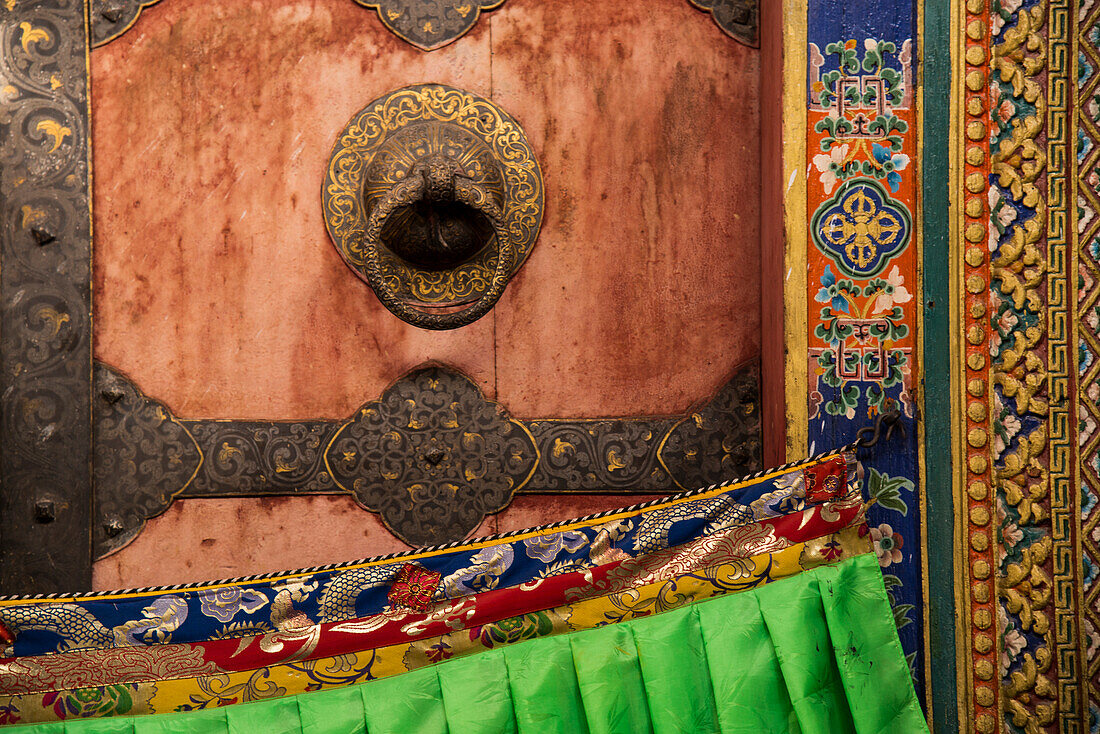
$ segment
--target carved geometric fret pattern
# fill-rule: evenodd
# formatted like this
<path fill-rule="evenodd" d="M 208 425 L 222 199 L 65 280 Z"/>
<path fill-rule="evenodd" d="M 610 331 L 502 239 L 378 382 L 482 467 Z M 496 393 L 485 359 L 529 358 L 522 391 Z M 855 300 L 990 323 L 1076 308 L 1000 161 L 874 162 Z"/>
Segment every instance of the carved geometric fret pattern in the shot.
<path fill-rule="evenodd" d="M 1077 220 L 1078 290 L 1077 310 L 1078 362 L 1078 427 L 1081 542 L 1081 592 L 1083 596 L 1083 621 L 1081 634 L 1085 649 L 1095 649 L 1100 642 L 1100 585 L 1097 580 L 1100 563 L 1100 548 L 1096 540 L 1097 527 L 1100 522 L 1100 431 L 1100 305 L 1100 147 L 1100 72 L 1100 3 L 1080 17 L 1077 35 L 1078 86 L 1076 104 Z M 1087 685 L 1088 708 L 1100 714 L 1100 655 L 1094 654 L 1087 659 L 1084 679 Z"/>
<path fill-rule="evenodd" d="M 1070 183 L 1074 161 L 1070 146 L 1069 107 L 1073 81 L 1072 72 L 1070 0 L 1051 0 L 1048 18 L 1047 149 L 1047 300 L 1045 312 L 1047 327 L 1049 414 L 1047 423 L 1050 481 L 1050 518 L 1054 626 L 1059 731 L 1076 731 L 1087 724 L 1082 686 L 1084 657 L 1077 632 L 1080 621 L 1077 588 L 1079 583 L 1080 553 L 1078 539 L 1080 505 L 1074 483 L 1075 411 L 1073 392 L 1076 382 L 1074 354 L 1069 342 L 1073 336 L 1070 277 L 1075 275 L 1077 257 L 1071 241 L 1075 227 L 1070 215 Z"/>
<path fill-rule="evenodd" d="M 981 708 L 992 702 L 975 680 L 973 720 L 978 731 L 1080 731 L 1087 728 L 1086 693 L 1081 689 L 1085 657 L 1080 629 L 1079 587 L 1082 567 L 1079 538 L 1080 502 L 1075 480 L 1076 424 L 1075 420 L 1076 342 L 1070 278 L 1078 279 L 1075 222 L 1069 211 L 1076 158 L 1071 151 L 1070 105 L 1076 64 L 1071 49 L 1071 0 L 1041 0 L 1020 4 L 993 4 L 989 9 L 989 25 L 967 26 L 991 31 L 992 53 L 989 70 L 990 110 L 989 245 L 991 261 L 989 343 L 992 372 L 992 440 L 989 448 L 994 470 L 996 533 L 982 536 L 977 545 L 992 544 L 996 553 L 998 607 L 995 621 L 979 615 L 971 598 L 972 644 L 978 650 L 983 635 L 977 629 L 995 630 L 1002 700 L 998 709 L 1001 727 Z M 970 344 L 981 344 L 985 336 L 975 323 L 965 334 Z M 975 525 L 975 507 L 971 506 L 968 520 Z M 970 545 L 975 548 L 975 532 L 971 530 Z M 979 11 L 984 3 L 969 3 Z"/>

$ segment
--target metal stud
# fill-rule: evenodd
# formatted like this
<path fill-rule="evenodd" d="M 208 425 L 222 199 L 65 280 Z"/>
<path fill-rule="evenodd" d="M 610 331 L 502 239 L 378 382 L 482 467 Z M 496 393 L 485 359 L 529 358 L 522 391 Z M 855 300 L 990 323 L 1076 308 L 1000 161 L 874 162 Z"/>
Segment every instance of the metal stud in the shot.
<path fill-rule="evenodd" d="M 123 8 L 115 3 L 111 3 L 100 10 L 100 15 L 112 24 L 116 23 L 123 17 Z"/>
<path fill-rule="evenodd" d="M 109 538 L 115 538 L 125 529 L 120 519 L 113 516 L 106 520 L 103 526 L 105 534 Z"/>
<path fill-rule="evenodd" d="M 44 246 L 56 241 L 57 237 L 46 229 L 34 227 L 30 231 L 35 244 L 40 247 Z"/>
<path fill-rule="evenodd" d="M 100 392 L 100 394 L 102 399 L 109 405 L 114 406 L 124 397 L 124 393 L 120 390 L 114 389 L 107 389 Z"/>
<path fill-rule="evenodd" d="M 37 500 L 34 506 L 34 518 L 37 523 L 46 524 L 53 522 L 56 516 L 55 509 L 55 505 L 53 501 L 48 499 Z"/>

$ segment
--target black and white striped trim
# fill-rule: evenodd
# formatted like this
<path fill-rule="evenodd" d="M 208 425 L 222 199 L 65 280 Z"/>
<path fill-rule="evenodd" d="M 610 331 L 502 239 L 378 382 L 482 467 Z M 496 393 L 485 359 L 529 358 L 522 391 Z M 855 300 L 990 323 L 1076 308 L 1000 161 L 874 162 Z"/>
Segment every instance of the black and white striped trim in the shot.
<path fill-rule="evenodd" d="M 461 546 L 503 540 L 516 536 L 549 531 L 558 528 L 624 513 L 642 510 L 661 504 L 685 499 L 726 487 L 757 479 L 769 474 L 785 471 L 816 462 L 828 457 L 854 451 L 858 445 L 854 442 L 841 448 L 820 453 L 808 458 L 759 471 L 730 481 L 655 499 L 647 502 L 547 524 L 443 544 L 339 563 L 291 570 L 284 570 L 227 579 L 104 591 L 0 596 L 0 602 L 66 599 L 105 598 L 198 589 L 216 586 L 249 583 L 278 578 L 289 578 L 337 570 L 453 549 Z"/>

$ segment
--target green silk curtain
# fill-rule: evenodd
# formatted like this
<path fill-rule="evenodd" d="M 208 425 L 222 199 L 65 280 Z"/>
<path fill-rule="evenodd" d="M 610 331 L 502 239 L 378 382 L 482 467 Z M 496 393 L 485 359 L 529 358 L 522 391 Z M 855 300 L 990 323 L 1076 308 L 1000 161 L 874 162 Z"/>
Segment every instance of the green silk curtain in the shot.
<path fill-rule="evenodd" d="M 88 719 L 15 727 L 11 730 L 59 734 L 527 734 L 633 734 L 679 732 L 842 734 L 903 734 L 928 731 L 912 685 L 874 554 L 865 554 L 836 565 L 820 567 L 750 591 L 726 595 L 653 616 L 499 648 L 356 686 L 193 712 L 101 719 Z"/>

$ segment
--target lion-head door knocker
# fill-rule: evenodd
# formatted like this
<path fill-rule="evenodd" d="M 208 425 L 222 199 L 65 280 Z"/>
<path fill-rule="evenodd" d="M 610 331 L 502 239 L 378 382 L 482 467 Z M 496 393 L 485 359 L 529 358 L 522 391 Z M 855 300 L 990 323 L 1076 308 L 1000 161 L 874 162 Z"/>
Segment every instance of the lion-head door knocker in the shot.
<path fill-rule="evenodd" d="M 451 329 L 469 324 L 488 313 L 531 251 L 540 228 L 543 208 L 543 189 L 540 169 L 520 125 L 492 102 L 469 92 L 437 84 L 423 84 L 396 90 L 370 103 L 355 115 L 340 134 L 330 157 L 322 193 L 324 215 L 329 234 L 347 265 L 371 286 L 383 305 L 406 322 L 425 329 Z"/>

